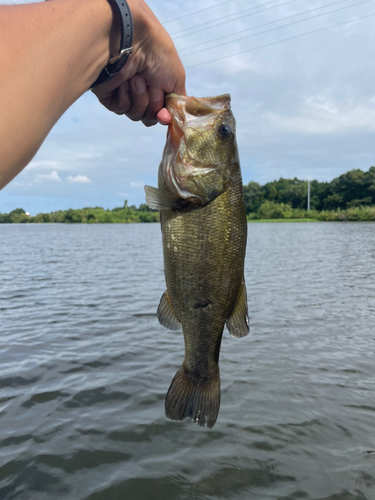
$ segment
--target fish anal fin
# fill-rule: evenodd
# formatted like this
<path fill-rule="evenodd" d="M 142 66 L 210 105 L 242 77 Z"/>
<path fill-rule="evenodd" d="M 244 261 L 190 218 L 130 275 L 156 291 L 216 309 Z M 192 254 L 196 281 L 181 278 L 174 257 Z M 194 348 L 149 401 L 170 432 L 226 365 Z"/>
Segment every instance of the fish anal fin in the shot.
<path fill-rule="evenodd" d="M 200 384 L 197 380 L 190 376 L 183 364 L 173 379 L 167 394 L 165 402 L 165 412 L 168 419 L 180 421 L 190 417 L 196 424 L 205 427 L 212 428 L 215 424 L 218 415 L 220 404 L 220 382 L 219 369 L 218 364 L 216 373 L 207 381 Z"/>
<path fill-rule="evenodd" d="M 147 186 L 144 187 L 146 196 L 146 204 L 152 209 L 160 210 L 165 209 L 170 209 L 177 203 L 178 197 L 172 193 L 168 191 L 145 185 Z"/>
<path fill-rule="evenodd" d="M 234 309 L 230 317 L 227 319 L 226 324 L 227 327 L 231 336 L 236 338 L 240 338 L 248 335 L 250 328 L 248 314 L 247 295 L 246 286 L 243 278 L 240 288 L 235 305 Z"/>
<path fill-rule="evenodd" d="M 157 317 L 161 325 L 171 330 L 180 330 L 181 324 L 175 313 L 167 289 L 162 296 L 157 310 Z"/>

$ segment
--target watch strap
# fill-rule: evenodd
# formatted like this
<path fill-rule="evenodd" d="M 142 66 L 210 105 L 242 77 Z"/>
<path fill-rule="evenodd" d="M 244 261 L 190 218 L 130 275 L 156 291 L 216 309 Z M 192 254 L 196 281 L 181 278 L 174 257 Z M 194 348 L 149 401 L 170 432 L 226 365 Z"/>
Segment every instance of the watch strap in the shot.
<path fill-rule="evenodd" d="M 101 72 L 97 79 L 90 88 L 94 88 L 103 83 L 109 80 L 119 73 L 124 65 L 125 65 L 133 49 L 132 44 L 133 28 L 131 12 L 126 0 L 110 0 L 111 3 L 118 12 L 120 16 L 121 24 L 121 42 L 119 54 L 116 56 L 111 58 L 108 64 Z"/>

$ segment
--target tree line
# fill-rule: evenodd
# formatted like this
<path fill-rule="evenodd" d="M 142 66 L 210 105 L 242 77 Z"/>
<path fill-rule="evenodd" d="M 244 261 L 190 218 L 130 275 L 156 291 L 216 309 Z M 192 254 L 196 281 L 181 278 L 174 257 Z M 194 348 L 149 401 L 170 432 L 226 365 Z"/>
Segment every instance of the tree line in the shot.
<path fill-rule="evenodd" d="M 317 211 L 345 210 L 355 207 L 375 205 L 375 167 L 371 166 L 367 172 L 358 169 L 350 171 L 334 179 L 330 182 L 321 182 L 314 180 L 310 182 L 310 209 Z M 244 186 L 245 205 L 247 214 L 257 213 L 265 202 L 287 206 L 293 209 L 307 210 L 308 181 L 304 180 L 281 178 L 263 185 L 253 181 Z"/>
<path fill-rule="evenodd" d="M 244 194 L 246 210 L 248 219 L 297 219 L 312 218 L 320 220 L 375 220 L 375 166 L 371 166 L 368 171 L 352 170 L 334 179 L 330 182 L 321 182 L 314 180 L 310 182 L 310 212 L 307 211 L 308 182 L 297 178 L 289 179 L 282 178 L 262 185 L 253 181 L 244 186 Z M 23 209 L 19 208 L 14 210 L 8 214 L 0 214 L 0 223 L 47 223 L 51 222 L 64 223 L 112 223 L 155 222 L 159 221 L 159 213 L 148 208 L 147 204 L 141 204 L 138 208 L 133 205 L 129 206 L 126 199 L 123 206 L 111 210 L 98 207 L 93 208 L 73 209 L 48 213 L 41 213 L 33 217 L 28 216 Z"/>
<path fill-rule="evenodd" d="M 150 209 L 146 204 L 141 204 L 138 208 L 134 205 L 128 206 L 128 202 L 125 200 L 124 206 L 111 210 L 100 207 L 62 210 L 49 213 L 40 213 L 35 216 L 30 216 L 21 208 L 16 209 L 7 214 L 0 214 L 0 223 L 123 223 L 146 222 L 155 222 L 159 221 L 159 212 Z"/>

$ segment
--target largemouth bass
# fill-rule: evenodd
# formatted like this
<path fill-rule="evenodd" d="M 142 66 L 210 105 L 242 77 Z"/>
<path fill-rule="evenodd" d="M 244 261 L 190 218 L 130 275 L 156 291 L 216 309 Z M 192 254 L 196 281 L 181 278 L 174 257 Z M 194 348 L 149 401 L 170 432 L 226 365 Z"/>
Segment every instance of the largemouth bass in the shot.
<path fill-rule="evenodd" d="M 145 186 L 147 204 L 152 208 L 160 210 L 166 283 L 167 289 L 161 299 L 157 312 L 160 323 L 171 330 L 177 330 L 182 326 L 185 343 L 185 359 L 173 380 L 167 394 L 165 404 L 166 416 L 173 420 L 182 420 L 189 417 L 202 426 L 213 427 L 216 421 L 220 404 L 220 379 L 218 362 L 223 331 L 225 323 L 232 337 L 244 337 L 249 331 L 246 289 L 244 279 L 244 265 L 247 229 L 242 180 L 235 134 L 235 121 L 230 106 L 229 94 L 210 98 L 196 98 L 169 94 L 166 98 L 166 106 L 172 117 L 158 177 L 158 188 Z"/>

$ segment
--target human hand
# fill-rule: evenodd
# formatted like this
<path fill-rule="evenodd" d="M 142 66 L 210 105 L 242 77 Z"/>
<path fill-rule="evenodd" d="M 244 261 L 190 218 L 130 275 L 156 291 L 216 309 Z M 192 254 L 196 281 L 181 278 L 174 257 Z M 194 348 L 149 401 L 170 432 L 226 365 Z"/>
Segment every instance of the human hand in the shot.
<path fill-rule="evenodd" d="M 151 126 L 157 123 L 168 125 L 172 119 L 164 104 L 164 97 L 166 93 L 174 92 L 186 96 L 185 83 L 185 71 L 172 41 L 168 34 L 143 0 L 128 0 L 133 20 L 133 52 L 119 74 L 110 80 L 97 87 L 93 91 L 103 105 L 108 109 L 119 115 L 124 114 L 133 121 L 141 121 L 147 126 Z"/>

